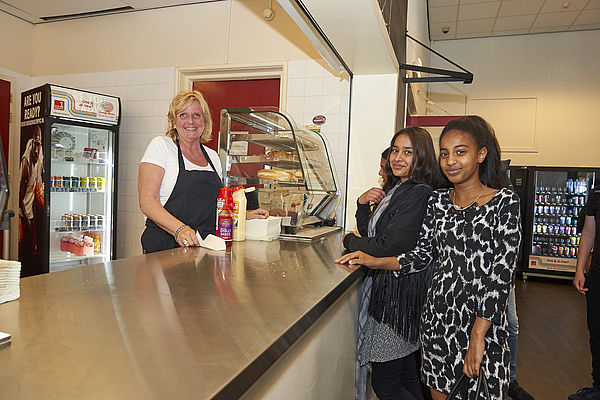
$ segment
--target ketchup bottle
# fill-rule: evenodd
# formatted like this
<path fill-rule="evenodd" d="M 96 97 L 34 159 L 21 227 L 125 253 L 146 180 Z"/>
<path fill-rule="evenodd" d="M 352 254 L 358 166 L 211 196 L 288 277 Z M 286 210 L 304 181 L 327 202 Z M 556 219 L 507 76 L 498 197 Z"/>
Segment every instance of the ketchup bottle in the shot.
<path fill-rule="evenodd" d="M 233 200 L 230 188 L 225 187 L 221 189 L 219 197 L 217 200 L 217 236 L 225 240 L 226 242 L 226 246 L 231 246 L 233 235 Z"/>

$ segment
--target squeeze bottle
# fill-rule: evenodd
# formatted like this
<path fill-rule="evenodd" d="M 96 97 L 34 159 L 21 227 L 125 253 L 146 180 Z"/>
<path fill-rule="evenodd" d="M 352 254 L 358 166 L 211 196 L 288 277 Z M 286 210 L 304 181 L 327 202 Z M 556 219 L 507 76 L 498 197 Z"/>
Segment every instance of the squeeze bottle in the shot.
<path fill-rule="evenodd" d="M 224 200 L 222 204 L 222 209 L 218 211 L 217 218 L 218 218 L 217 225 L 217 236 L 225 240 L 227 246 L 231 246 L 232 237 L 233 233 L 233 201 L 230 189 L 226 187 L 221 189 L 221 193 L 224 194 Z"/>
<path fill-rule="evenodd" d="M 245 240 L 246 232 L 246 214 L 247 202 L 244 189 L 242 186 L 238 186 L 233 189 L 233 238 L 234 241 L 241 241 Z"/>

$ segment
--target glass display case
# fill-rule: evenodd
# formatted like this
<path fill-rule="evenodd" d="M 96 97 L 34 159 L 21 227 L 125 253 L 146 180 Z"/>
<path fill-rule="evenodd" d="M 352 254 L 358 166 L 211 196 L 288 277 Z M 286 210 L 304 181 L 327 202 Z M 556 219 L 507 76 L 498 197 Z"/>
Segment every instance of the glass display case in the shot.
<path fill-rule="evenodd" d="M 111 245 L 106 232 L 111 225 L 112 215 L 112 197 L 113 167 L 110 155 L 113 148 L 113 135 L 110 130 L 84 126 L 55 123 L 51 128 L 50 197 L 49 207 L 50 217 L 50 248 L 49 259 L 51 272 L 73 266 L 110 260 Z"/>
<path fill-rule="evenodd" d="M 281 110 L 241 108 L 226 108 L 221 110 L 220 145 L 219 153 L 224 170 L 224 185 L 231 187 L 241 185 L 245 187 L 252 186 L 257 188 L 259 206 L 269 211 L 271 215 L 282 216 L 282 233 L 292 235 L 297 234 L 299 229 L 308 225 L 327 226 L 335 226 L 335 209 L 338 197 L 337 187 L 326 142 L 320 134 L 299 127 L 290 116 Z"/>

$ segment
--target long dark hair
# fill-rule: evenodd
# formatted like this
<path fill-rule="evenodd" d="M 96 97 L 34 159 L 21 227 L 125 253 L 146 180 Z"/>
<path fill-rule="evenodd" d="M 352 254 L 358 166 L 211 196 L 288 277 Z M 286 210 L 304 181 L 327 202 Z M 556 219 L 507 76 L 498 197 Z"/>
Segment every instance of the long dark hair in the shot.
<path fill-rule="evenodd" d="M 477 151 L 487 147 L 487 154 L 484 160 L 480 163 L 478 172 L 480 181 L 487 186 L 496 189 L 500 189 L 509 186 L 509 182 L 505 173 L 502 172 L 501 165 L 501 151 L 494 131 L 490 124 L 480 116 L 473 115 L 456 119 L 447 123 L 440 136 L 440 145 L 442 139 L 446 133 L 452 130 L 456 130 L 462 133 L 470 135 L 477 144 Z M 451 186 L 450 182 L 446 179 L 448 186 Z"/>
<path fill-rule="evenodd" d="M 417 183 L 424 183 L 434 188 L 438 187 L 441 181 L 441 175 L 438 163 L 436 157 L 432 139 L 427 130 L 417 126 L 405 128 L 397 132 L 393 137 L 390 143 L 390 150 L 399 135 L 406 134 L 409 138 L 413 147 L 413 159 L 409 171 L 409 179 Z M 390 165 L 388 156 L 385 168 L 385 183 L 383 188 L 386 193 L 397 184 L 400 179 L 393 175 Z"/>

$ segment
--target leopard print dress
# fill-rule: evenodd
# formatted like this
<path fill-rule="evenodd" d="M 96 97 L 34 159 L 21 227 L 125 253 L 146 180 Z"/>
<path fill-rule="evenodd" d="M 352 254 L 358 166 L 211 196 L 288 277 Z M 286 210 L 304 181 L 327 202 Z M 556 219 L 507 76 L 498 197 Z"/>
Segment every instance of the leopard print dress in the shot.
<path fill-rule="evenodd" d="M 422 377 L 425 384 L 441 392 L 448 394 L 461 374 L 472 328 L 477 316 L 493 322 L 485 337 L 485 349 L 482 363 L 493 399 L 505 399 L 509 381 L 509 352 L 507 337 L 506 305 L 515 270 L 520 239 L 519 200 L 516 194 L 507 189 L 502 189 L 487 203 L 480 206 L 475 205 L 459 211 L 453 207 L 449 194 L 449 189 L 441 189 L 434 192 L 428 201 L 427 212 L 420 234 L 420 239 L 413 250 L 398 257 L 400 268 L 399 275 L 418 271 L 433 261 L 436 267 L 421 318 L 421 334 L 423 359 Z M 471 379 L 469 385 L 467 398 L 474 399 L 476 379 Z"/>

